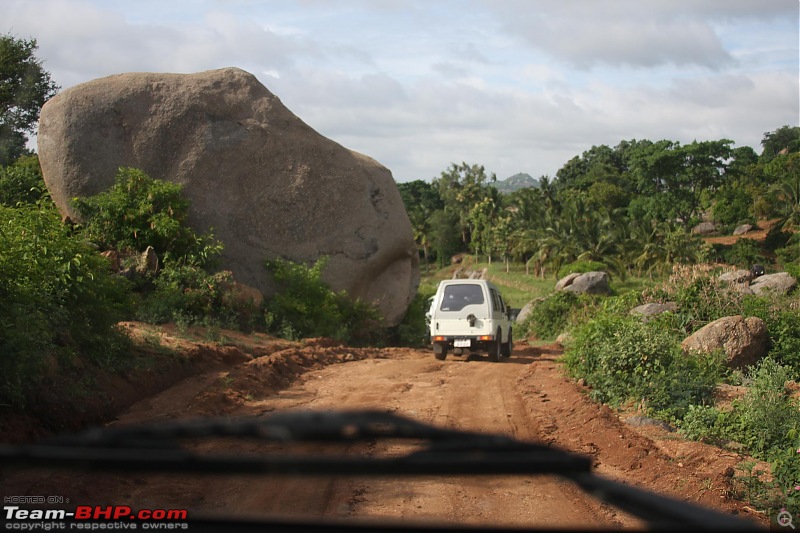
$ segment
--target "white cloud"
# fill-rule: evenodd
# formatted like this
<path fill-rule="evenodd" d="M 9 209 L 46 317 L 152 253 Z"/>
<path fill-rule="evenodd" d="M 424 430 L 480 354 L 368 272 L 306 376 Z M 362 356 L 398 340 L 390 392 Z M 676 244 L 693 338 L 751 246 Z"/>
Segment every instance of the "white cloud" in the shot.
<path fill-rule="evenodd" d="M 736 62 L 713 27 L 715 23 L 739 21 L 744 17 L 757 20 L 786 18 L 797 23 L 797 0 L 769 0 L 764 2 L 703 0 L 688 2 L 676 2 L 672 0 L 617 0 L 602 2 L 591 0 L 563 0 L 552 2 L 521 0 L 487 1 L 486 6 L 497 13 L 504 22 L 506 31 L 521 37 L 531 46 L 578 68 L 586 69 L 600 65 L 650 67 L 666 65 L 683 66 L 693 65 L 711 69 L 721 69 Z"/>
<path fill-rule="evenodd" d="M 798 0 L 676 0 L 390 0 L 195 0 L 121 2 L 116 0 L 4 0 L 0 6 L 0 31 L 37 39 L 44 65 L 62 87 L 125 71 L 191 72 L 234 65 L 252 72 L 307 124 L 345 146 L 371 156 L 389 167 L 398 180 L 431 179 L 454 162 L 479 163 L 502 178 L 518 172 L 552 175 L 572 157 L 597 144 L 612 145 L 631 138 L 681 141 L 728 138 L 758 150 L 762 134 L 785 124 L 798 124 Z"/>

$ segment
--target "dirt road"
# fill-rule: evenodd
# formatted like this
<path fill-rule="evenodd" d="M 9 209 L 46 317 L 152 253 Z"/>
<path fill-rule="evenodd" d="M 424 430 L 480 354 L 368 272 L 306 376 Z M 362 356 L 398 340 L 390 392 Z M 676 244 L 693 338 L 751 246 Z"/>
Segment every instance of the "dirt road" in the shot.
<path fill-rule="evenodd" d="M 731 473 L 742 457 L 702 444 L 684 441 L 668 431 L 652 426 L 631 426 L 620 419 L 620 414 L 589 401 L 583 388 L 563 376 L 557 346 L 535 348 L 519 342 L 509 360 L 494 364 L 479 356 L 436 361 L 430 352 L 405 349 L 359 349 L 313 342 L 304 346 L 284 347 L 276 353 L 254 351 L 225 369 L 193 376 L 156 395 L 143 400 L 118 417 L 117 424 L 206 415 L 255 415 L 278 411 L 376 408 L 440 426 L 505 434 L 524 440 L 546 442 L 593 457 L 598 473 L 765 523 L 765 518 L 731 498 Z M 513 477 L 477 477 L 380 479 L 372 478 L 296 478 L 152 476 L 76 476 L 57 473 L 27 474 L 6 478 L 0 485 L 3 494 L 37 494 L 56 489 L 76 503 L 129 505 L 140 508 L 189 508 L 194 512 L 249 516 L 322 517 L 348 519 L 380 519 L 558 528 L 626 528 L 641 524 L 636 520 L 598 503 L 570 483 L 553 478 Z M 222 441 L 196 444 L 200 451 L 241 453 L 258 452 L 265 444 Z M 349 448 L 349 454 L 380 455 L 400 452 L 396 445 L 377 443 Z"/>

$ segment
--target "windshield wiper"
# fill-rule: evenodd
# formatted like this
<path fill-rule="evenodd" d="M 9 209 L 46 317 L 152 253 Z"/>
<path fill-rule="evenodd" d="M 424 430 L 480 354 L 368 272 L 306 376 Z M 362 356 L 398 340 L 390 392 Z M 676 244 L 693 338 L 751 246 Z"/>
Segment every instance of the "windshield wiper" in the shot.
<path fill-rule="evenodd" d="M 217 474 L 389 476 L 454 475 L 558 475 L 571 481 L 600 500 L 648 522 L 651 527 L 672 529 L 682 527 L 705 530 L 759 530 L 754 524 L 729 515 L 601 477 L 593 472 L 590 458 L 550 446 L 520 441 L 506 436 L 440 428 L 389 413 L 374 411 L 339 411 L 335 412 L 294 412 L 239 419 L 202 419 L 133 426 L 116 426 L 94 429 L 32 445 L 0 445 L 0 468 L 50 467 L 110 471 L 121 471 Z M 382 440 L 405 440 L 413 444 L 415 449 L 403 455 L 387 457 L 355 457 L 338 454 L 295 454 L 281 453 L 248 456 L 198 454 L 180 446 L 186 439 L 243 438 L 276 443 L 352 443 Z"/>

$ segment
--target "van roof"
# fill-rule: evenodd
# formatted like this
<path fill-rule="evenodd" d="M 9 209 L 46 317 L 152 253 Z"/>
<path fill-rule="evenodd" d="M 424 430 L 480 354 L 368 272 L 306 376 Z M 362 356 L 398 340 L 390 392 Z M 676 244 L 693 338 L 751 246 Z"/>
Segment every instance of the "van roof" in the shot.
<path fill-rule="evenodd" d="M 496 288 L 494 284 L 488 280 L 478 279 L 450 279 L 448 280 L 442 280 L 439 284 L 439 286 L 444 286 L 454 284 L 475 284 L 486 285 L 491 287 Z"/>

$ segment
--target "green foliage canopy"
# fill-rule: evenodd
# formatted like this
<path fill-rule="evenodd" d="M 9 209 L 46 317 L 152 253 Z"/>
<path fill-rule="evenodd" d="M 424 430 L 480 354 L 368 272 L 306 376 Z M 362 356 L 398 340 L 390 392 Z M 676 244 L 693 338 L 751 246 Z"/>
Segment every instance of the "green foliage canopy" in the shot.
<path fill-rule="evenodd" d="M 189 201 L 183 196 L 181 185 L 151 178 L 141 170 L 130 168 L 119 168 L 115 183 L 110 190 L 91 197 L 74 199 L 74 205 L 85 221 L 85 230 L 88 236 L 104 249 L 127 249 L 141 252 L 151 245 L 159 255 L 205 265 L 219 254 L 222 248 L 211 234 L 197 235 L 188 224 Z"/>
<path fill-rule="evenodd" d="M 36 39 L 21 39 L 7 34 L 0 36 L 0 165 L 8 165 L 26 152 L 27 134 L 32 133 L 38 120 L 40 109 L 49 98 L 56 94 L 59 88 L 51 79 L 50 74 L 44 69 L 41 61 L 34 55 L 38 47 Z"/>
<path fill-rule="evenodd" d="M 28 394 L 38 386 L 48 361 L 59 354 L 66 356 L 76 351 L 89 359 L 107 363 L 120 355 L 121 336 L 115 327 L 129 301 L 125 280 L 110 275 L 107 261 L 81 239 L 72 235 L 69 228 L 63 225 L 55 208 L 31 206 L 15 208 L 0 206 L 0 302 L 0 386 L 0 398 L 14 404 L 23 404 Z"/>

